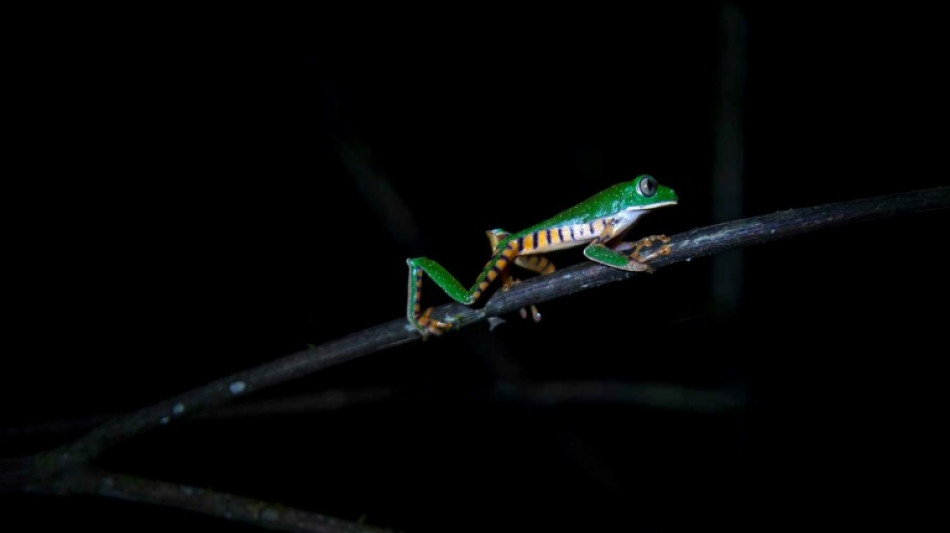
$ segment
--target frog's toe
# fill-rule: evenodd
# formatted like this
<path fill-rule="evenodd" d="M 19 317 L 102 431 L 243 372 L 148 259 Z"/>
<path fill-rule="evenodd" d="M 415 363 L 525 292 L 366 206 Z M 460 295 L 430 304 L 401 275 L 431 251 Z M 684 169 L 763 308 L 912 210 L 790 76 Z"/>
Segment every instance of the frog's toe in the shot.
<path fill-rule="evenodd" d="M 530 307 L 530 317 L 533 322 L 537 323 L 541 321 L 542 316 L 538 309 L 533 303 Z M 529 312 L 527 308 L 523 307 L 519 309 L 519 314 L 521 318 L 525 320 L 529 318 Z"/>
<path fill-rule="evenodd" d="M 424 338 L 433 335 L 440 336 L 443 332 L 452 328 L 452 324 L 448 322 L 439 320 L 430 316 L 433 308 L 429 307 L 416 321 L 416 326 L 422 333 Z"/>

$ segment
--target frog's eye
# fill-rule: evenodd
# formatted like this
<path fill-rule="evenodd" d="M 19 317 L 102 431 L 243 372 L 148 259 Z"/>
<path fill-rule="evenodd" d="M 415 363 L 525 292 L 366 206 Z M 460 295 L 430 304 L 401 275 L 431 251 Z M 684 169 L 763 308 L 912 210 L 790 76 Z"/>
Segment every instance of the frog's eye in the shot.
<path fill-rule="evenodd" d="M 650 197 L 654 196 L 657 192 L 658 186 L 657 181 L 651 176 L 644 176 L 639 183 L 639 190 L 641 194 L 645 197 Z"/>

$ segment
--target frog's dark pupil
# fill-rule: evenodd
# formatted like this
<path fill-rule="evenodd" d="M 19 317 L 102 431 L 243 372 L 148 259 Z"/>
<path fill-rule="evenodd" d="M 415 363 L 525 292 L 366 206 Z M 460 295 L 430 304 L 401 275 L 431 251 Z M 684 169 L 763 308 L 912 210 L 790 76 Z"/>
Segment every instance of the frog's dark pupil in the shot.
<path fill-rule="evenodd" d="M 656 188 L 656 184 L 654 180 L 650 178 L 644 179 L 641 187 L 642 191 L 645 196 L 651 196 L 655 194 Z"/>

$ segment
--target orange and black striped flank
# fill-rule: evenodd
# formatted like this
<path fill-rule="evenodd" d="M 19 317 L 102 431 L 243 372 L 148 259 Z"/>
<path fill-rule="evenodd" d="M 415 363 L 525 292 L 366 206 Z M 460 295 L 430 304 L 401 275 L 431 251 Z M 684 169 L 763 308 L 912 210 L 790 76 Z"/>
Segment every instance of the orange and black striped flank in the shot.
<path fill-rule="evenodd" d="M 534 250 L 535 246 L 536 233 L 532 233 L 523 237 L 524 238 L 519 239 L 519 249 L 524 252 L 528 252 Z"/>

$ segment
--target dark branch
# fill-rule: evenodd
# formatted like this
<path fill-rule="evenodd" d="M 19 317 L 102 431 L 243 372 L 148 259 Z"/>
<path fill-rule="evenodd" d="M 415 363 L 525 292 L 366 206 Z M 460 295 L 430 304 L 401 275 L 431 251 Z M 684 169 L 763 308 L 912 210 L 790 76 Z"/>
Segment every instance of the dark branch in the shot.
<path fill-rule="evenodd" d="M 192 486 L 158 481 L 105 471 L 93 468 L 84 467 L 69 471 L 60 476 L 52 483 L 30 488 L 35 492 L 59 494 L 85 494 L 177 508 L 282 531 L 317 533 L 381 533 L 389 530 L 368 526 L 364 524 L 342 520 L 273 503 L 227 494 Z"/>
<path fill-rule="evenodd" d="M 98 426 L 83 437 L 56 450 L 30 457 L 0 459 L 0 490 L 28 490 L 50 493 L 78 491 L 217 514 L 269 527 L 298 531 L 333 531 L 373 530 L 361 525 L 336 521 L 324 516 L 229 495 L 208 492 L 201 489 L 92 470 L 85 465 L 108 448 L 154 428 L 223 405 L 237 397 L 419 338 L 418 334 L 403 317 L 307 350 L 302 351 L 221 379 Z M 735 248 L 773 241 L 839 225 L 849 224 L 950 207 L 950 187 L 927 190 L 792 210 L 710 226 L 671 236 L 670 254 L 650 262 L 654 269 Z M 435 309 L 434 316 L 452 319 L 459 328 L 535 303 L 549 300 L 637 275 L 588 262 L 537 278 L 513 286 L 509 291 L 496 293 L 483 308 L 473 309 L 453 303 Z M 594 396 L 626 394 L 631 391 L 562 387 L 524 391 L 515 399 L 544 402 L 556 397 L 562 401 Z M 639 391 L 632 401 L 669 403 L 668 391 Z M 720 409 L 728 410 L 742 405 L 742 396 L 726 397 L 719 398 Z M 222 507 L 232 509 L 225 514 L 214 511 Z M 707 404 L 710 398 L 704 396 L 696 401 Z M 680 408 L 696 403 L 688 399 Z"/>
<path fill-rule="evenodd" d="M 119 417 L 96 428 L 77 441 L 38 457 L 34 464 L 34 475 L 49 475 L 68 467 L 84 464 L 108 448 L 156 427 L 228 402 L 240 396 L 376 352 L 419 339 L 419 335 L 403 317 L 316 347 L 289 355 L 251 369 L 236 373 L 125 416 Z M 831 227 L 950 207 L 950 187 L 932 189 L 784 211 L 768 215 L 738 220 L 688 231 L 671 237 L 671 254 L 656 259 L 650 263 L 656 270 L 676 263 L 736 248 L 773 241 Z M 509 291 L 496 293 L 482 308 L 471 308 L 453 303 L 434 309 L 434 317 L 451 317 L 460 329 L 494 316 L 514 311 L 527 305 L 557 298 L 637 275 L 588 262 L 561 270 L 549 276 L 536 277 L 513 286 Z"/>
<path fill-rule="evenodd" d="M 670 383 L 656 383 L 629 381 L 567 381 L 523 382 L 500 381 L 481 398 L 485 401 L 550 406 L 569 404 L 620 404 L 659 409 L 703 413 L 717 413 L 743 409 L 746 405 L 745 394 L 740 391 L 724 389 L 701 389 Z M 284 416 L 316 413 L 365 405 L 372 402 L 380 402 L 408 396 L 409 392 L 390 387 L 369 387 L 354 389 L 342 389 L 266 400 L 217 409 L 199 415 L 193 420 Z M 470 400 L 470 391 L 466 391 L 466 402 Z"/>
<path fill-rule="evenodd" d="M 770 242 L 838 226 L 888 218 L 919 212 L 950 208 L 950 187 L 938 188 L 789 210 L 699 228 L 671 236 L 671 253 L 649 263 L 656 270 L 673 264 L 727 251 L 732 249 Z M 602 285 L 630 278 L 639 274 L 590 263 L 583 263 L 559 271 L 549 276 L 536 277 L 515 286 L 507 292 L 497 292 L 481 312 L 465 311 L 465 307 L 452 304 L 439 308 L 460 315 L 465 325 L 483 318 L 514 311 L 528 304 L 550 300 Z M 438 318 L 443 315 L 433 312 Z"/>

